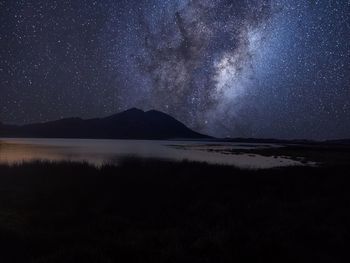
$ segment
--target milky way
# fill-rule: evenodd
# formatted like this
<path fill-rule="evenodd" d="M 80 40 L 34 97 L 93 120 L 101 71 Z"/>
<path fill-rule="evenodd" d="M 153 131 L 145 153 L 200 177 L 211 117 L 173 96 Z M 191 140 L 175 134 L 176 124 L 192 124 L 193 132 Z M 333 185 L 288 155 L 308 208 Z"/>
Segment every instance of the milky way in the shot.
<path fill-rule="evenodd" d="M 160 110 L 169 113 L 196 130 L 218 136 L 252 137 L 303 138 L 321 139 L 350 137 L 350 1 L 235 0 L 216 0 L 82 1 L 0 1 L 0 121 L 8 123 L 28 123 L 74 116 L 86 118 L 106 116 L 131 107 Z"/>

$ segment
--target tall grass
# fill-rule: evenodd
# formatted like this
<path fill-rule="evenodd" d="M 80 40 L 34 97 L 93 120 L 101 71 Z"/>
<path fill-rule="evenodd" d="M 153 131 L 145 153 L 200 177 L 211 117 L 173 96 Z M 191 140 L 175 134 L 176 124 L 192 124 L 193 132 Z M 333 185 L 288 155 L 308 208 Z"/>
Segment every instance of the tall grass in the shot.
<path fill-rule="evenodd" d="M 59 162 L 33 162 L 9 166 L 0 164 L 0 262 L 198 262 L 343 262 L 350 228 L 349 200 L 350 200 L 348 167 L 294 167 L 265 170 L 242 170 L 228 166 L 211 165 L 200 163 L 137 159 L 126 159 L 118 166 L 104 166 L 97 168 L 85 163 Z"/>

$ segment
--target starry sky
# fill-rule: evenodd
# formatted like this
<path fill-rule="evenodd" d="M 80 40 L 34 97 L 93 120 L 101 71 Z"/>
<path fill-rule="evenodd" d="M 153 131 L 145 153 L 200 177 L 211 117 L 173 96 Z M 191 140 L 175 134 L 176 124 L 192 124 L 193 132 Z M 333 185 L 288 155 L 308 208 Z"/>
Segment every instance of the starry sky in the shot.
<path fill-rule="evenodd" d="M 0 0 L 0 122 L 19 124 L 45 121 L 76 116 L 84 118 L 102 117 L 133 107 L 145 110 L 156 109 L 170 114 L 197 131 L 217 136 L 300 139 L 333 139 L 350 137 L 350 0 L 118 0 L 44 0 Z"/>

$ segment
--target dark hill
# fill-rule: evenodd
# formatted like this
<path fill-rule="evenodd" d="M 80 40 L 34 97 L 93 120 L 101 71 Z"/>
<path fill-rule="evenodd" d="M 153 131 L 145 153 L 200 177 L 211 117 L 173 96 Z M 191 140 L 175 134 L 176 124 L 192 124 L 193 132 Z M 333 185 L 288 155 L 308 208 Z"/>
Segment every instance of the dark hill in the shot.
<path fill-rule="evenodd" d="M 139 109 L 134 108 L 105 118 L 100 118 L 84 120 L 79 118 L 71 118 L 48 122 L 32 124 L 20 126 L 0 124 L 0 136 L 5 137 L 22 137 L 45 138 L 85 138 L 108 139 L 173 139 L 177 138 L 194 139 L 209 138 L 209 136 L 200 134 L 190 129 L 174 118 L 164 113 L 153 110 L 145 112 Z"/>

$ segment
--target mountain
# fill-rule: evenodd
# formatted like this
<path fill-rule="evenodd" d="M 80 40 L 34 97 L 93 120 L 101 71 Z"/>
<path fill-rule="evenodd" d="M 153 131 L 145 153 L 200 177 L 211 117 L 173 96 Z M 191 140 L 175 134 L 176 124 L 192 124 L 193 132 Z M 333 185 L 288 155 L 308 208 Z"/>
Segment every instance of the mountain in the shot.
<path fill-rule="evenodd" d="M 123 112 L 104 118 L 89 119 L 85 120 L 80 118 L 71 118 L 42 123 L 38 123 L 20 126 L 12 125 L 7 125 L 0 123 L 0 137 L 21 137 L 44 138 L 84 138 L 107 139 L 176 139 L 180 138 L 187 139 L 202 139 L 211 137 L 196 132 L 190 129 L 180 122 L 171 116 L 159 111 L 153 110 L 146 112 L 136 108 L 132 108 Z"/>

